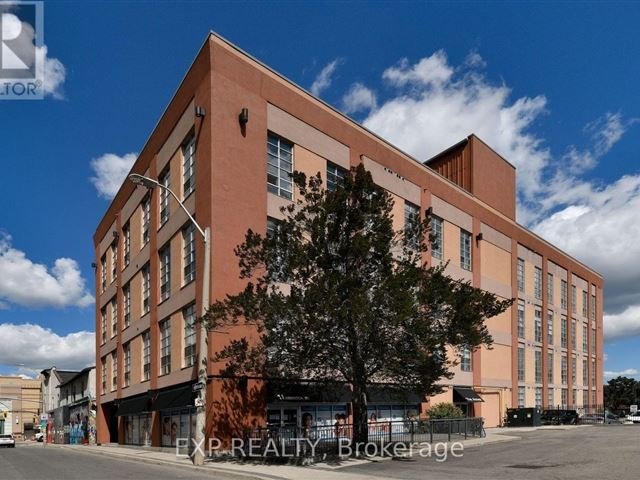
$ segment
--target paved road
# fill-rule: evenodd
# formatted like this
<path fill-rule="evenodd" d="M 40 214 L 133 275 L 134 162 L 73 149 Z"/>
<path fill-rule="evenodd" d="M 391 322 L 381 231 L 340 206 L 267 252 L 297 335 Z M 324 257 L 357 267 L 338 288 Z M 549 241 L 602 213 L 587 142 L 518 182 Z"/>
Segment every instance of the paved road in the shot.
<path fill-rule="evenodd" d="M 42 444 L 34 445 L 18 444 L 15 449 L 0 448 L 0 480 L 38 480 L 42 479 L 61 480 L 75 480 L 130 479 L 134 480 L 193 479 L 202 479 L 217 480 L 225 477 L 213 472 L 201 472 L 189 469 L 187 470 L 165 465 L 153 465 L 136 461 L 73 451 L 68 449 L 52 447 L 43 447 Z"/>
<path fill-rule="evenodd" d="M 434 458 L 420 458 L 409 461 L 386 461 L 345 468 L 340 471 L 368 475 L 373 478 L 394 478 L 427 480 L 468 479 L 595 479 L 637 480 L 640 476 L 640 425 L 625 425 L 595 426 L 565 430 L 542 430 L 515 433 L 521 440 L 465 449 L 462 458 L 451 458 L 439 464 Z"/>

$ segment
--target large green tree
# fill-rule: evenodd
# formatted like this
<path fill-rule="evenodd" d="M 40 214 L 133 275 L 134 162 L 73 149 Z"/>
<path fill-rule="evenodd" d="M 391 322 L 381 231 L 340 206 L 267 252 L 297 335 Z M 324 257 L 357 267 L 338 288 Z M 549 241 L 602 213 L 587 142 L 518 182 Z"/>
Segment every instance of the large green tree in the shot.
<path fill-rule="evenodd" d="M 239 324 L 253 325 L 259 341 L 243 338 L 235 340 L 217 354 L 216 359 L 227 362 L 227 373 L 262 375 L 273 378 L 344 382 L 351 385 L 355 441 L 367 441 L 367 395 L 372 383 L 386 383 L 390 389 L 411 390 L 429 395 L 441 391 L 435 382 L 452 376 L 450 369 L 457 361 L 459 348 L 474 349 L 482 345 L 491 346 L 492 340 L 484 321 L 505 311 L 512 303 L 448 276 L 444 266 L 430 267 L 424 262 L 433 239 L 428 235 L 429 219 L 410 215 L 403 231 L 393 231 L 392 196 L 374 183 L 369 172 L 360 165 L 347 173 L 341 185 L 332 189 L 324 189 L 319 174 L 308 179 L 297 171 L 293 176 L 298 193 L 297 201 L 282 210 L 285 217 L 270 233 L 248 231 L 244 242 L 236 248 L 242 278 L 247 279 L 246 289 L 213 304 L 203 319 L 208 330 L 220 330 Z"/>
<path fill-rule="evenodd" d="M 637 405 L 640 400 L 640 383 L 634 379 L 622 376 L 620 376 L 609 380 L 607 385 L 604 386 L 604 400 L 607 407 L 614 410 L 624 409 L 628 409 L 630 405 L 636 404 Z"/>

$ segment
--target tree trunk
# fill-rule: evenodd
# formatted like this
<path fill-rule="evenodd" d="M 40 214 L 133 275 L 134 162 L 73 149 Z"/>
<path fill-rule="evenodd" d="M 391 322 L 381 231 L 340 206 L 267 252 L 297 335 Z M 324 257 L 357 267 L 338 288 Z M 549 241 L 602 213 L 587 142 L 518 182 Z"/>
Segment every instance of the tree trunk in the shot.
<path fill-rule="evenodd" d="M 353 383 L 353 397 L 352 401 L 353 413 L 353 432 L 352 436 L 354 451 L 356 450 L 355 448 L 358 443 L 366 444 L 368 441 L 368 425 L 366 388 L 365 384 Z"/>

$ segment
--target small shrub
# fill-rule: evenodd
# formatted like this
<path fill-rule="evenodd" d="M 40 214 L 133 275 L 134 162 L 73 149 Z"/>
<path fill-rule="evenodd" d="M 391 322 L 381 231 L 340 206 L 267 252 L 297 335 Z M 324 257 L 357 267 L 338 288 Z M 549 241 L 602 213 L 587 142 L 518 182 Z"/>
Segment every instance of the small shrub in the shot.
<path fill-rule="evenodd" d="M 429 408 L 427 412 L 430 419 L 451 418 L 456 418 L 463 417 L 463 413 L 460 408 L 451 403 L 444 402 L 435 405 Z"/>

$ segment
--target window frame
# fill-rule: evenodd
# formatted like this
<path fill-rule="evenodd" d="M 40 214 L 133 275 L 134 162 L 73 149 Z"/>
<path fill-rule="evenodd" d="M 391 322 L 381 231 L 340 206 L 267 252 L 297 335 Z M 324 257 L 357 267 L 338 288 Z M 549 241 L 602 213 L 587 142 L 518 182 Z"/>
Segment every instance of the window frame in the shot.
<path fill-rule="evenodd" d="M 183 143 L 182 148 L 183 161 L 182 164 L 182 198 L 185 199 L 195 191 L 195 169 L 196 141 L 195 133 L 191 132 Z"/>
<path fill-rule="evenodd" d="M 274 132 L 268 131 L 267 138 L 267 150 L 266 154 L 267 160 L 267 191 L 288 200 L 293 200 L 293 183 L 292 174 L 294 170 L 294 143 L 290 142 Z M 277 175 L 270 171 L 270 166 L 277 171 Z M 285 155 L 290 155 L 290 161 L 286 162 Z M 269 178 L 274 177 L 276 184 Z M 284 174 L 288 175 L 288 178 L 284 178 Z M 291 167 L 286 167 L 287 163 Z"/>
<path fill-rule="evenodd" d="M 195 280 L 196 276 L 196 246 L 195 242 L 196 236 L 195 227 L 191 221 L 182 229 L 183 253 L 183 286 L 188 284 Z"/>
<path fill-rule="evenodd" d="M 159 250 L 158 255 L 159 255 L 160 273 L 160 303 L 168 299 L 171 294 L 171 244 L 169 242 Z"/>
<path fill-rule="evenodd" d="M 472 234 L 464 229 L 460 229 L 460 267 L 464 270 L 468 271 L 472 271 Z M 468 253 L 468 259 L 467 256 L 467 251 Z"/>
<path fill-rule="evenodd" d="M 183 340 L 184 344 L 183 355 L 183 368 L 192 367 L 196 362 L 196 330 L 195 326 L 196 316 L 196 306 L 194 302 L 182 309 L 183 325 Z"/>
<path fill-rule="evenodd" d="M 166 375 L 171 373 L 171 318 L 167 318 L 159 323 L 160 339 L 160 376 Z"/>

